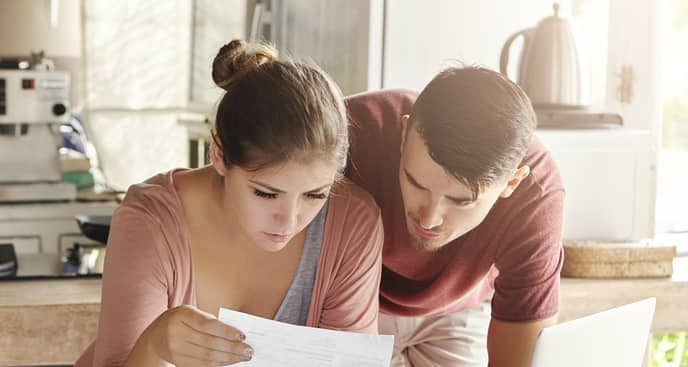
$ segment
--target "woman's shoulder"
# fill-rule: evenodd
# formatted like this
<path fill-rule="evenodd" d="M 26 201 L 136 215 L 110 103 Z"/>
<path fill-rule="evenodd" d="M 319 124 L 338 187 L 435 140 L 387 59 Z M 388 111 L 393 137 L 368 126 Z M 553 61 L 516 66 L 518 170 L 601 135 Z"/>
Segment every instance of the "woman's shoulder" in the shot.
<path fill-rule="evenodd" d="M 168 171 L 151 177 L 143 182 L 130 186 L 122 202 L 113 214 L 112 225 L 114 230 L 116 226 L 120 231 L 124 228 L 128 231 L 159 233 L 168 240 L 175 238 L 183 239 L 185 231 L 184 211 L 173 182 L 173 171 Z M 168 245 L 179 250 L 183 249 L 183 244 L 175 244 L 169 243 Z"/>
<path fill-rule="evenodd" d="M 382 232 L 382 222 L 379 208 L 371 195 L 347 178 L 336 183 L 332 190 L 329 201 L 328 214 L 325 224 L 325 235 L 327 242 L 333 244 L 340 249 L 337 253 L 351 257 L 357 257 L 352 254 L 366 254 L 377 249 L 381 244 L 376 243 L 378 235 Z"/>
<path fill-rule="evenodd" d="M 330 200 L 330 210 L 335 210 L 339 214 L 350 214 L 361 215 L 375 219 L 380 215 L 380 210 L 372 195 L 356 184 L 347 178 L 343 178 L 334 185 L 331 191 Z"/>
<path fill-rule="evenodd" d="M 153 176 L 140 183 L 134 184 L 129 187 L 119 208 L 127 208 L 139 212 L 154 216 L 158 216 L 171 211 L 175 211 L 181 207 L 178 196 L 173 183 L 173 175 L 174 171 L 168 171 Z"/>
<path fill-rule="evenodd" d="M 141 183 L 130 186 L 122 202 L 113 214 L 108 245 L 108 253 L 112 252 L 119 253 L 124 257 L 137 254 L 139 266 L 138 271 L 146 272 L 156 268 L 163 279 L 173 273 L 171 268 L 180 269 L 185 261 L 182 255 L 186 254 L 185 229 L 183 218 L 183 211 L 172 182 L 174 171 L 157 174 Z"/>

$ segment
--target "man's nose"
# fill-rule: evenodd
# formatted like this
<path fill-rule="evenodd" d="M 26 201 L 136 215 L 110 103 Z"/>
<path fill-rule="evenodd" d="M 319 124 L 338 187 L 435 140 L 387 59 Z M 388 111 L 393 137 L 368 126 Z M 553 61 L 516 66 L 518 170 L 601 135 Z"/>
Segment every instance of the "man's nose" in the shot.
<path fill-rule="evenodd" d="M 443 213 L 441 209 L 440 205 L 438 201 L 431 200 L 422 207 L 419 214 L 419 223 L 422 228 L 429 230 L 442 225 L 443 221 Z"/>

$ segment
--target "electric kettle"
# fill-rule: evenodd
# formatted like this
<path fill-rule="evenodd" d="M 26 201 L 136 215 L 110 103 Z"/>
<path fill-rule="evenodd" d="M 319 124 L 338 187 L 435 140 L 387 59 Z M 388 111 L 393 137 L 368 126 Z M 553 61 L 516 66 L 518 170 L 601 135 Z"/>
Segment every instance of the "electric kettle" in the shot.
<path fill-rule="evenodd" d="M 553 3 L 554 15 L 542 19 L 535 28 L 530 28 L 519 31 L 509 37 L 502 49 L 500 59 L 500 72 L 508 77 L 507 70 L 512 43 L 519 37 L 523 37 L 523 48 L 520 56 L 517 82 L 524 90 L 531 100 L 535 109 L 546 110 L 578 110 L 587 108 L 586 94 L 582 84 L 581 73 L 581 62 L 570 21 L 559 16 L 559 3 Z"/>

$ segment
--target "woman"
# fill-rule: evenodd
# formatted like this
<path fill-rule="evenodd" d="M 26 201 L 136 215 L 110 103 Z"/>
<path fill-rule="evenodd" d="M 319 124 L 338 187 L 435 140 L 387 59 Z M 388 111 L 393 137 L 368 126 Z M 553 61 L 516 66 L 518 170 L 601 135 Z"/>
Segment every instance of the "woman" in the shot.
<path fill-rule="evenodd" d="M 227 92 L 218 106 L 210 166 L 194 170 L 175 170 L 131 187 L 113 218 L 103 279 L 102 306 L 97 339 L 75 366 L 154 366 L 158 365 L 219 366 L 250 360 L 253 352 L 243 333 L 218 321 L 216 317 L 220 307 L 299 325 L 371 333 L 377 332 L 378 294 L 381 266 L 382 226 L 379 210 L 370 196 L 352 184 L 339 179 L 347 157 L 347 121 L 341 92 L 325 73 L 313 66 L 287 60 L 278 60 L 277 53 L 271 46 L 235 40 L 221 48 L 213 63 L 213 80 Z"/>

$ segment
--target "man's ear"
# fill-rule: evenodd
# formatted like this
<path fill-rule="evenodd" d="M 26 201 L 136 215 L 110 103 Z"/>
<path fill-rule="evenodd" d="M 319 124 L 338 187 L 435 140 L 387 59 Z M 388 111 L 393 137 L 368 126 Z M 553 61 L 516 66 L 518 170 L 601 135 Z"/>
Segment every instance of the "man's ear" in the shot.
<path fill-rule="evenodd" d="M 518 168 L 511 177 L 508 181 L 506 186 L 501 193 L 499 197 L 506 198 L 510 197 L 522 181 L 524 179 L 530 174 L 530 170 L 529 166 L 525 165 Z"/>
<path fill-rule="evenodd" d="M 407 133 L 407 129 L 409 124 L 409 120 L 410 116 L 408 115 L 403 115 L 401 118 L 401 123 L 402 127 L 401 136 L 400 153 L 403 152 L 403 146 L 404 148 Z"/>
<path fill-rule="evenodd" d="M 217 142 L 213 141 L 210 148 L 211 161 L 214 168 L 219 175 L 224 177 L 227 171 L 227 168 L 224 161 L 224 156 L 222 150 Z"/>

